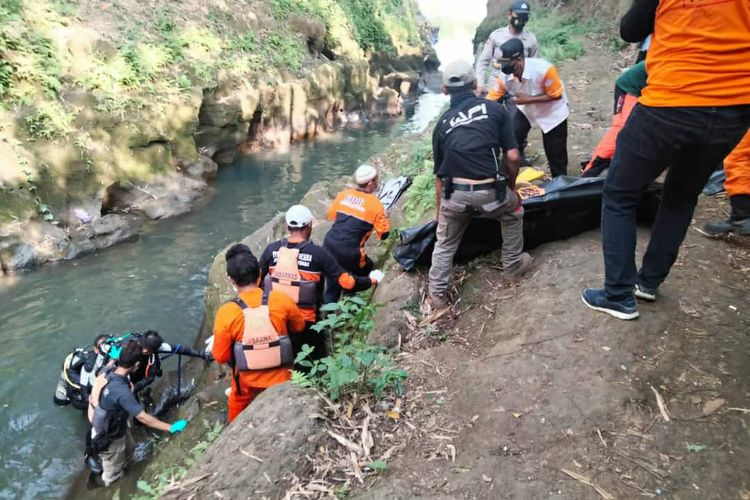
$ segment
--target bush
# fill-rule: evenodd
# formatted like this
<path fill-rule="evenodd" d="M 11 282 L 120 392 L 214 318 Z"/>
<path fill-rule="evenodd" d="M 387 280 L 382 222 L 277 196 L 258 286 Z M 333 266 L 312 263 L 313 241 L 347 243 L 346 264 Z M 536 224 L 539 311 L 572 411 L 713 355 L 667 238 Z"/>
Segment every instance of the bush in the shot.
<path fill-rule="evenodd" d="M 283 67 L 293 71 L 298 71 L 301 67 L 301 61 L 303 54 L 303 47 L 300 41 L 295 37 L 291 38 L 277 35 L 272 35 L 268 38 L 267 47 L 271 60 L 274 65 Z"/>
<path fill-rule="evenodd" d="M 562 15 L 555 9 L 543 9 L 539 8 L 532 13 L 527 29 L 533 33 L 537 38 L 541 56 L 554 64 L 566 60 L 575 60 L 585 53 L 582 41 L 584 36 L 589 33 L 601 30 L 603 26 L 602 22 L 595 19 L 582 22 L 579 18 L 569 14 Z M 508 24 L 506 16 L 502 15 L 485 19 L 477 29 L 474 41 L 476 52 L 481 51 L 485 42 L 493 31 Z"/>
<path fill-rule="evenodd" d="M 42 102 L 33 113 L 25 118 L 25 123 L 28 131 L 32 139 L 51 140 L 58 139 L 66 136 L 69 132 L 72 124 L 73 116 L 69 113 L 57 102 Z"/>
<path fill-rule="evenodd" d="M 377 16 L 379 10 L 376 6 L 374 0 L 345 0 L 342 5 L 355 28 L 355 37 L 360 46 L 364 49 L 391 54 L 395 52 L 393 45 L 383 23 Z"/>
<path fill-rule="evenodd" d="M 408 226 L 420 221 L 427 213 L 435 210 L 435 195 L 432 153 L 432 145 L 428 139 L 416 145 L 402 169 L 403 174 L 413 176 L 413 183 L 405 195 L 404 216 L 404 223 Z"/>
<path fill-rule="evenodd" d="M 379 399 L 385 390 L 391 388 L 399 395 L 402 393 L 402 382 L 408 376 L 405 371 L 396 367 L 392 358 L 384 348 L 367 344 L 365 338 L 374 326 L 373 318 L 376 307 L 364 298 L 356 296 L 345 298 L 340 302 L 323 306 L 320 311 L 329 312 L 328 316 L 311 328 L 319 332 L 328 331 L 331 336 L 335 338 L 331 355 L 319 360 L 313 361 L 307 360 L 314 349 L 305 345 L 294 362 L 311 370 L 308 375 L 295 371 L 293 375 L 293 382 L 304 386 L 315 387 L 327 393 L 334 400 L 353 392 L 361 394 L 372 391 Z"/>

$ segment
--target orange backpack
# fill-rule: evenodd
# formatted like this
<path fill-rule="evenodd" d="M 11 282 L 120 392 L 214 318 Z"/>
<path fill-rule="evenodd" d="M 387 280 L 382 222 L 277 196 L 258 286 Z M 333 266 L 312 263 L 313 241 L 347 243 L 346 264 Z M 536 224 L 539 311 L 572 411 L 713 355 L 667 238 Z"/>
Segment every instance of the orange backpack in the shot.
<path fill-rule="evenodd" d="M 233 358 L 234 366 L 239 372 L 269 369 L 291 364 L 294 360 L 294 356 L 291 339 L 286 335 L 279 335 L 271 322 L 268 301 L 269 290 L 263 292 L 262 302 L 260 306 L 251 309 L 240 297 L 232 300 L 242 309 L 244 317 L 244 330 L 242 340 L 233 344 Z"/>
<path fill-rule="evenodd" d="M 318 303 L 317 290 L 317 283 L 313 281 L 303 279 L 299 269 L 298 260 L 300 251 L 310 242 L 308 241 L 299 248 L 290 248 L 286 247 L 287 242 L 283 241 L 281 247 L 278 252 L 277 263 L 273 272 L 268 274 L 265 279 L 264 288 L 267 290 L 272 290 L 279 291 L 290 297 L 300 308 L 316 308 Z"/>

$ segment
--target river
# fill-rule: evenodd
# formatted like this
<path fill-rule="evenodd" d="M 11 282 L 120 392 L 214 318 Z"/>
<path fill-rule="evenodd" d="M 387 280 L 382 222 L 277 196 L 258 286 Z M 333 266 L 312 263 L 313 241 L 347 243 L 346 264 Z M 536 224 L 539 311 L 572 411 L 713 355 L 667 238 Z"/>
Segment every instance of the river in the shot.
<path fill-rule="evenodd" d="M 288 152 L 263 152 L 239 158 L 234 164 L 221 168 L 213 185 L 214 195 L 207 198 L 191 213 L 175 219 L 147 225 L 139 239 L 87 257 L 0 279 L 0 338 L 3 342 L 0 370 L 0 498 L 55 498 L 64 497 L 74 475 L 82 471 L 83 415 L 71 407 L 58 407 L 51 402 L 63 357 L 72 347 L 89 344 L 96 334 L 155 329 L 168 341 L 192 344 L 203 316 L 203 292 L 211 259 L 221 248 L 253 232 L 277 213 L 298 202 L 313 183 L 352 173 L 359 163 L 387 147 L 396 137 L 422 131 L 446 103 L 445 99 L 435 94 L 422 94 L 404 121 L 376 123 L 356 128 L 349 128 L 318 141 L 293 145 Z M 319 242 L 323 235 L 314 235 Z"/>

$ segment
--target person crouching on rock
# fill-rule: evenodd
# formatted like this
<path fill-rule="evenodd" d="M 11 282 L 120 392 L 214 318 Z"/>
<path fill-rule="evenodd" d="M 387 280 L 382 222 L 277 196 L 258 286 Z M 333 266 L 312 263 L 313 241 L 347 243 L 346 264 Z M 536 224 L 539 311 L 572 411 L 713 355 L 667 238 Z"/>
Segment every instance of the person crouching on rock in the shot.
<path fill-rule="evenodd" d="M 226 263 L 228 279 L 238 294 L 236 298 L 222 305 L 218 310 L 214 326 L 213 357 L 217 363 L 228 364 L 232 370 L 232 384 L 228 399 L 228 418 L 230 423 L 246 408 L 257 395 L 267 388 L 290 380 L 294 357 L 293 350 L 289 333 L 297 334 L 304 331 L 306 325 L 304 317 L 292 299 L 278 291 L 260 289 L 260 264 L 246 245 L 236 244 L 226 252 Z"/>
<path fill-rule="evenodd" d="M 328 250 L 310 241 L 313 227 L 313 216 L 310 210 L 302 205 L 295 205 L 288 210 L 285 216 L 288 233 L 288 237 L 269 244 L 265 249 L 260 260 L 261 276 L 264 290 L 280 291 L 290 297 L 298 306 L 307 324 L 306 332 L 292 337 L 295 354 L 306 344 L 314 349 L 308 360 L 317 360 L 327 356 L 324 332 L 313 331 L 310 327 L 319 320 L 319 307 L 323 303 L 324 287 L 324 278 L 330 282 L 334 282 L 343 290 L 353 292 L 363 291 L 377 284 L 383 275 L 373 272 L 373 277 L 358 276 L 345 272 Z M 301 371 L 305 371 L 305 367 L 298 367 Z"/>
<path fill-rule="evenodd" d="M 387 239 L 390 233 L 390 222 L 383 205 L 375 193 L 379 186 L 378 170 L 370 165 L 362 165 L 355 170 L 354 179 L 356 187 L 347 189 L 339 193 L 327 212 L 327 219 L 335 222 L 324 239 L 324 246 L 336 259 L 343 269 L 355 276 L 368 276 L 373 271 L 374 263 L 365 253 L 364 246 L 374 230 L 381 240 Z M 325 303 L 338 302 L 343 291 L 335 280 L 328 280 L 324 299 Z"/>
<path fill-rule="evenodd" d="M 134 417 L 143 424 L 154 429 L 172 433 L 182 432 L 187 424 L 187 420 L 179 420 L 171 424 L 160 420 L 145 412 L 144 407 L 138 402 L 133 391 L 133 386 L 128 375 L 138 367 L 142 353 L 141 343 L 133 340 L 126 343 L 122 349 L 113 372 L 109 374 L 99 396 L 98 404 L 93 411 L 91 434 L 91 447 L 101 457 L 102 474 L 101 478 L 104 485 L 108 486 L 123 476 L 124 471 L 134 460 L 134 444 L 130 427 L 130 417 Z"/>

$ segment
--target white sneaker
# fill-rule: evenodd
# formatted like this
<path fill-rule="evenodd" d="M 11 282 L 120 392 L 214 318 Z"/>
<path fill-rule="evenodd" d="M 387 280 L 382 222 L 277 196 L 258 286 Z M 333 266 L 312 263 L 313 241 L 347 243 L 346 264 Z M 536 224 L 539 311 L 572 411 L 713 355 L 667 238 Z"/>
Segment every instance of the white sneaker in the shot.
<path fill-rule="evenodd" d="M 634 288 L 634 295 L 638 298 L 645 301 L 652 302 L 656 300 L 656 291 L 643 288 L 637 283 Z"/>

